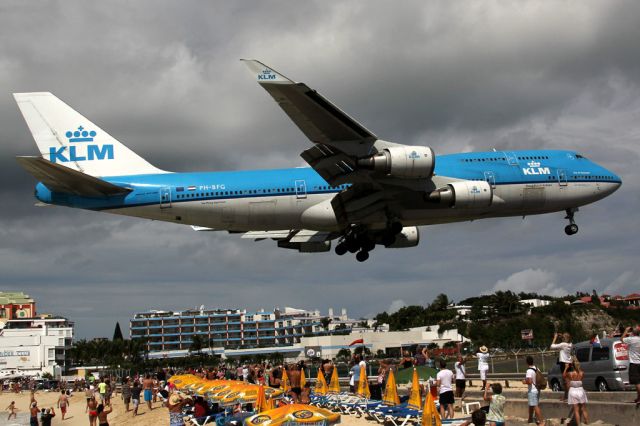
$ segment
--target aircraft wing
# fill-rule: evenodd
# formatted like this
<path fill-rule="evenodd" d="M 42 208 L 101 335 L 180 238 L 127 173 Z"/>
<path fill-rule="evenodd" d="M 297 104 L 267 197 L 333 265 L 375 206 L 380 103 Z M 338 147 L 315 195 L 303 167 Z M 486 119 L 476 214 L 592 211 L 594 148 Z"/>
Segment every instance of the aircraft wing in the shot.
<path fill-rule="evenodd" d="M 394 185 L 387 180 L 374 176 L 372 172 L 358 167 L 357 160 L 375 154 L 380 147 L 397 145 L 378 140 L 377 136 L 317 92 L 303 83 L 295 82 L 261 62 L 256 60 L 243 60 L 255 77 L 257 81 L 274 99 L 291 119 L 315 145 L 301 152 L 301 157 L 326 181 L 331 185 L 351 184 L 350 188 L 340 193 L 333 199 L 332 204 L 340 222 L 344 224 L 359 222 L 388 210 L 397 194 L 408 189 Z"/>
<path fill-rule="evenodd" d="M 361 156 L 368 154 L 372 144 L 378 139 L 374 134 L 348 115 L 317 92 L 303 83 L 295 82 L 257 60 L 243 60 L 250 70 L 256 77 L 258 82 L 274 99 L 291 119 L 310 140 L 315 143 L 333 145 L 348 155 Z"/>

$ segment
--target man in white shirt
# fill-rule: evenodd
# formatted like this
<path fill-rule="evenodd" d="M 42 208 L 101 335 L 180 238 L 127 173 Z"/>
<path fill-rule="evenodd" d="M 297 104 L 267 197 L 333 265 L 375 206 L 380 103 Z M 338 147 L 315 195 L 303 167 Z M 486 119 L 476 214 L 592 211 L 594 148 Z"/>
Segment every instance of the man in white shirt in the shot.
<path fill-rule="evenodd" d="M 446 368 L 446 361 L 442 358 L 440 361 L 440 371 L 438 372 L 436 377 L 437 381 L 436 383 L 439 389 L 440 414 L 442 419 L 453 418 L 454 414 L 453 406 L 455 402 L 452 385 L 454 376 L 452 371 Z M 445 417 L 445 408 L 447 412 Z"/>
<path fill-rule="evenodd" d="M 528 402 L 528 423 L 533 423 L 533 417 L 535 413 L 537 424 L 545 424 L 539 405 L 539 391 L 536 386 L 536 375 L 537 369 L 534 364 L 532 356 L 527 356 L 526 360 L 528 366 L 523 384 L 528 384 L 528 390 L 527 394 Z"/>
<path fill-rule="evenodd" d="M 552 350 L 559 350 L 559 359 L 558 363 L 560 366 L 560 371 L 564 372 L 567 364 L 572 364 L 571 351 L 572 350 L 571 335 L 568 333 L 562 333 L 562 342 L 555 344 L 559 334 L 555 332 L 553 340 L 550 346 Z M 568 384 L 566 381 L 564 384 L 564 394 L 562 399 L 563 401 L 567 399 L 568 391 Z"/>
<path fill-rule="evenodd" d="M 482 382 L 482 386 L 481 390 L 484 391 L 486 387 L 487 378 L 487 374 L 489 367 L 489 362 L 490 356 L 488 348 L 485 346 L 481 346 L 478 353 L 475 355 L 478 359 L 478 368 Z"/>
<path fill-rule="evenodd" d="M 637 392 L 637 397 L 635 401 L 636 405 L 640 403 L 640 328 L 631 329 L 633 327 L 627 327 L 621 337 L 622 342 L 628 345 L 629 365 L 629 383 L 635 385 Z"/>

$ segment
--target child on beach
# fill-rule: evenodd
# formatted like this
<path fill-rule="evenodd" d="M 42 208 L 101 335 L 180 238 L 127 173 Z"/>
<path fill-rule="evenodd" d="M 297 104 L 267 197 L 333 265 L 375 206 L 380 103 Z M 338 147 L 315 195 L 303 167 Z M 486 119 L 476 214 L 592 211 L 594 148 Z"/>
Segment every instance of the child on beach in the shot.
<path fill-rule="evenodd" d="M 9 413 L 7 420 L 10 420 L 13 415 L 14 419 L 17 418 L 17 414 L 16 414 L 18 410 L 15 405 L 15 401 L 12 401 L 8 407 L 6 409 Z"/>

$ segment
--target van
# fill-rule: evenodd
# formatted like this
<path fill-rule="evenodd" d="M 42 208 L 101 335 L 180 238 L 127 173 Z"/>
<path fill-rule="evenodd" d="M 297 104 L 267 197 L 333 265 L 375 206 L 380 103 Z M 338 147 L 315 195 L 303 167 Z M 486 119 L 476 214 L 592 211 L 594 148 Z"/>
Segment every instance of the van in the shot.
<path fill-rule="evenodd" d="M 585 390 L 599 391 L 620 390 L 633 390 L 634 386 L 629 383 L 629 360 L 627 344 L 623 343 L 617 338 L 602 338 L 599 344 L 593 344 L 589 341 L 580 342 L 573 345 L 573 353 L 580 363 L 581 368 L 584 372 L 583 385 Z M 556 391 L 564 391 L 564 381 L 558 363 L 549 370 L 548 377 L 549 389 Z"/>

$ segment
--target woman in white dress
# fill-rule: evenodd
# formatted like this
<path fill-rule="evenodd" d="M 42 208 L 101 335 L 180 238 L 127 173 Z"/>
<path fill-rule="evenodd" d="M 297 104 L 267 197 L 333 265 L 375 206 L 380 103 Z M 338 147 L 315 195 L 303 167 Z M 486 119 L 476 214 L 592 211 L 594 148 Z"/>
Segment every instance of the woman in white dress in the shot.
<path fill-rule="evenodd" d="M 571 364 L 567 364 L 563 373 L 563 377 L 568 386 L 568 404 L 573 406 L 575 421 L 580 426 L 582 418 L 582 423 L 587 424 L 589 423 L 588 413 L 586 405 L 588 401 L 586 393 L 582 385 L 583 376 L 584 374 L 578 361 L 574 359 L 573 366 Z"/>

